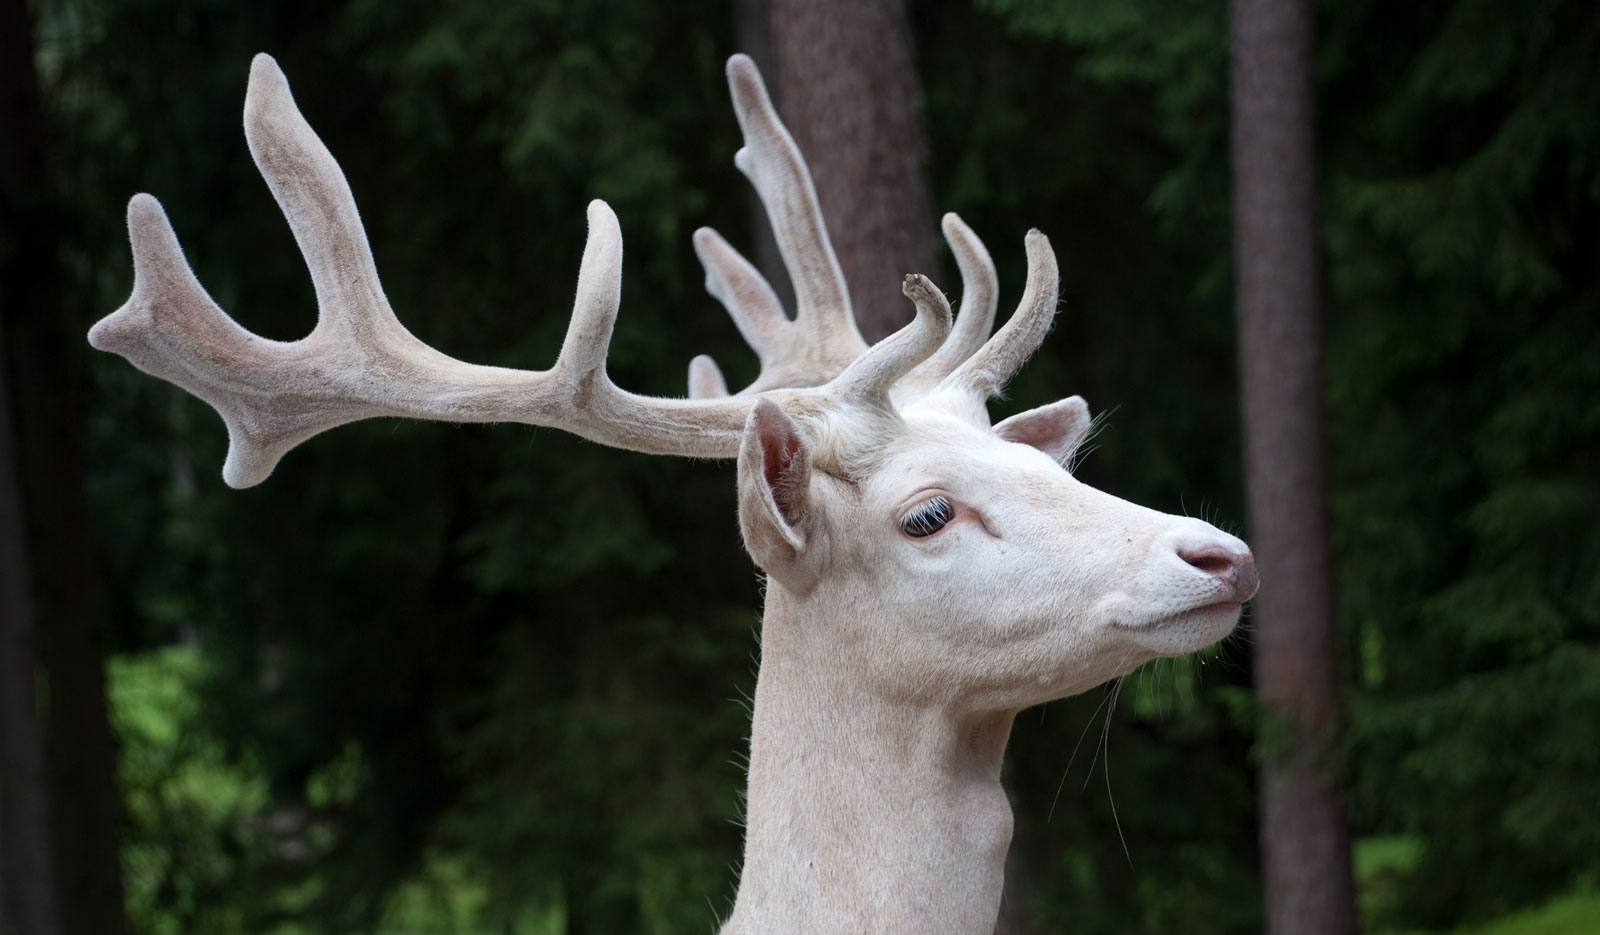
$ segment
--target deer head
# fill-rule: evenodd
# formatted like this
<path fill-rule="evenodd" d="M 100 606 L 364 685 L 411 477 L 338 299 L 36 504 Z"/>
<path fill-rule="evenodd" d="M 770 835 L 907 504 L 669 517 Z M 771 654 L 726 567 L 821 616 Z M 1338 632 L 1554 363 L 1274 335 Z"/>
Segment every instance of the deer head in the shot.
<path fill-rule="evenodd" d="M 1246 544 L 1198 520 L 1164 514 L 1118 499 L 1079 482 L 1063 467 L 1090 427 L 1087 406 L 1076 397 L 1018 415 L 990 429 L 975 395 L 949 390 L 908 405 L 899 413 L 844 414 L 837 410 L 796 420 L 771 403 L 759 403 L 750 418 L 739 467 L 741 520 L 748 549 L 770 577 L 768 604 L 783 603 L 802 616 L 840 622 L 839 638 L 857 646 L 862 682 L 888 694 L 987 710 L 1016 709 L 1082 692 L 1152 659 L 1196 651 L 1228 635 L 1258 581 Z"/>
<path fill-rule="evenodd" d="M 262 482 L 289 449 L 330 427 L 377 415 L 473 422 L 516 421 L 559 428 L 616 447 L 657 453 L 738 459 L 739 516 L 747 548 L 770 577 L 752 744 L 750 822 L 745 877 L 730 929 L 985 931 L 992 929 L 1010 815 L 998 788 L 998 760 L 1016 710 L 1087 689 L 1155 657 L 1194 651 L 1226 635 L 1257 586 L 1253 558 L 1244 543 L 1200 521 L 1152 512 L 1080 484 L 1066 467 L 1091 426 L 1086 404 L 1076 396 L 991 424 L 985 406 L 1037 347 L 1056 313 L 1058 268 L 1046 237 L 1027 235 L 1028 284 L 1015 315 L 991 337 L 998 286 L 989 253 L 954 214 L 942 222 L 965 286 L 959 317 L 927 278 L 908 275 L 904 291 L 918 312 L 909 326 L 870 348 L 861 341 L 806 167 L 748 58 L 730 59 L 728 77 L 746 145 L 735 158 L 764 201 L 797 296 L 792 319 L 757 271 L 710 229 L 693 236 L 710 292 L 723 302 L 762 363 L 756 381 L 733 394 L 709 357 L 690 362 L 688 399 L 640 397 L 607 378 L 604 358 L 620 303 L 622 239 L 606 204 L 593 201 L 572 319 L 557 362 L 543 372 L 484 367 L 455 360 L 423 344 L 399 323 L 383 294 L 351 192 L 334 159 L 302 117 L 276 64 L 264 54 L 253 62 L 245 109 L 246 139 L 307 260 L 320 308 L 315 330 L 297 342 L 267 341 L 235 324 L 194 279 L 159 203 L 140 194 L 128 206 L 136 278 L 130 301 L 91 329 L 90 342 L 198 395 L 221 413 L 231 438 L 224 479 L 238 487 Z M 893 762 L 892 779 L 869 779 Z"/>

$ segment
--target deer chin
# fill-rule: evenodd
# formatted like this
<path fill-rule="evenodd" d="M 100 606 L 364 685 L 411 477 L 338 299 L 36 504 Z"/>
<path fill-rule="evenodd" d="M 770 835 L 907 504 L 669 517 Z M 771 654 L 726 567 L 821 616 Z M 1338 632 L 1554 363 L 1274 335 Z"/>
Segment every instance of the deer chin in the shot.
<path fill-rule="evenodd" d="M 1221 640 L 1231 633 L 1240 618 L 1242 603 L 1234 601 L 1220 601 L 1138 622 L 1113 621 L 1113 627 L 1130 635 L 1137 644 L 1160 657 L 1177 656 L 1200 650 Z"/>

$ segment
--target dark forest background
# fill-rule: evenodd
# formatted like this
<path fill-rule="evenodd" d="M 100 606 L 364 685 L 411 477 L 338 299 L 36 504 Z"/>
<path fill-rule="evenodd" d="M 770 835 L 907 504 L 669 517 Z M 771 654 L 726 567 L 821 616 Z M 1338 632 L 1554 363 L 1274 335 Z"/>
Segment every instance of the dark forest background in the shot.
<path fill-rule="evenodd" d="M 0 247 L 10 286 L 46 296 L 71 341 L 53 419 L 24 415 L 11 458 L 69 491 L 23 486 L 29 553 L 46 608 L 76 607 L 38 643 L 62 673 L 100 665 L 92 629 L 103 633 L 127 926 L 131 932 L 708 932 L 732 895 L 760 590 L 734 524 L 733 467 L 610 451 L 549 430 L 372 421 L 341 428 L 293 452 L 264 486 L 236 493 L 219 480 L 227 437 L 209 408 L 80 340 L 132 285 L 123 209 L 135 191 L 161 198 L 206 289 L 252 331 L 286 340 L 310 330 L 316 303 L 289 230 L 250 161 L 238 118 L 251 55 L 270 51 L 351 182 L 396 313 L 422 340 L 466 361 L 547 367 L 564 333 L 591 197 L 614 206 L 626 240 L 624 301 L 609 368 L 624 387 L 681 396 L 689 357 L 709 351 L 741 386 L 756 367 L 721 308 L 703 292 L 689 232 L 708 223 L 753 252 L 757 236 L 721 67 L 738 45 L 729 3 L 37 0 L 29 5 L 38 122 L 7 113 L 13 146 L 37 139 L 37 163 L 6 191 Z M 1334 764 L 1348 797 L 1364 929 L 1574 933 L 1600 930 L 1600 171 L 1600 15 L 1584 0 L 1322 2 L 1316 50 L 1329 463 L 1340 661 L 1350 727 Z M 1244 531 L 1231 258 L 1227 5 L 1209 0 L 919 0 L 910 5 L 933 209 L 958 211 L 995 253 L 1007 311 L 1021 292 L 1025 230 L 1048 232 L 1061 259 L 1064 308 L 1044 349 L 1013 384 L 997 416 L 1077 392 L 1110 416 L 1079 476 L 1121 497 Z M 1018 824 L 1007 911 L 1017 931 L 1247 933 L 1262 928 L 1254 782 L 1274 733 L 1252 700 L 1250 626 L 1218 648 L 1130 675 L 1115 706 L 1098 691 L 1020 717 L 1006 770 Z M 10 399 L 26 401 L 47 361 L 14 304 L 6 310 Z M 93 793 L 53 773 L 57 838 L 92 833 Z M 51 438 L 80 447 L 85 514 L 74 513 L 75 469 L 40 460 Z M 95 736 L 74 730 L 49 737 L 49 761 L 94 754 Z M 64 716 L 74 702 L 53 669 L 40 705 Z M 941 252 L 932 278 L 954 291 L 954 264 Z"/>

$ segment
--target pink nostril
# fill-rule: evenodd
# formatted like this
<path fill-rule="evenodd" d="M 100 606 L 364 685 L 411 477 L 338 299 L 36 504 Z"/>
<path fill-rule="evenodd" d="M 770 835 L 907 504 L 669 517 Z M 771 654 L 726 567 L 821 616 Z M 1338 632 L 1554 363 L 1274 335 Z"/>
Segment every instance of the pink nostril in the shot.
<path fill-rule="evenodd" d="M 1216 544 L 1196 548 L 1179 550 L 1178 554 L 1187 564 L 1215 577 L 1232 591 L 1232 599 L 1242 603 L 1255 595 L 1259 585 L 1259 578 L 1253 555 L 1248 549 L 1242 552 L 1234 552 Z"/>
<path fill-rule="evenodd" d="M 1188 564 L 1204 572 L 1221 577 L 1236 571 L 1237 561 L 1235 554 L 1219 547 L 1206 547 L 1192 550 L 1180 550 L 1178 554 Z"/>

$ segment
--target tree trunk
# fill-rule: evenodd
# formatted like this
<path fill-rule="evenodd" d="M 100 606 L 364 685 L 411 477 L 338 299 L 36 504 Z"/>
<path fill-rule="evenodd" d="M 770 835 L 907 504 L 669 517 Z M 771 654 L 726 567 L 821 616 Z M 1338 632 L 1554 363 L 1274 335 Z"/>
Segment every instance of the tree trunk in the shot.
<path fill-rule="evenodd" d="M 106 708 L 102 619 L 85 498 L 74 362 L 68 343 L 83 347 L 75 328 L 69 338 L 57 291 L 59 273 L 51 224 L 53 199 L 46 167 L 29 16 L 23 0 L 0 1 L 0 94 L 6 107 L 0 142 L 0 205 L 7 227 L 15 232 L 0 263 L 0 307 L 10 419 L 14 432 L 26 547 L 30 557 L 35 631 L 45 680 L 43 736 L 49 788 L 60 935 L 119 935 L 125 928 L 121 880 L 120 813 L 115 784 L 115 758 Z"/>
<path fill-rule="evenodd" d="M 745 53 L 754 61 L 768 85 L 769 94 L 781 115 L 784 111 L 780 88 L 777 83 L 777 71 L 774 61 L 771 28 L 771 5 L 768 0 L 732 0 L 735 50 Z M 795 297 L 792 283 L 784 266 L 774 233 L 764 208 L 753 187 L 747 190 L 751 224 L 752 260 L 774 290 L 785 309 L 795 310 Z"/>
<path fill-rule="evenodd" d="M 933 246 L 936 229 L 924 168 L 926 146 L 920 122 L 920 91 L 905 0 L 770 0 L 772 40 L 783 117 L 810 166 L 825 220 L 852 296 L 858 327 L 870 343 L 910 321 L 914 308 L 901 292 L 905 273 L 938 274 Z"/>
<path fill-rule="evenodd" d="M 52 852 L 49 839 L 48 800 L 37 699 L 39 666 L 35 650 L 34 615 L 21 496 L 16 473 L 16 444 L 12 425 L 3 332 L 0 332 L 0 933 L 32 933 L 54 935 L 57 931 Z"/>
<path fill-rule="evenodd" d="M 1232 0 L 1232 145 L 1235 194 L 1237 308 L 1250 537 L 1261 564 L 1263 585 L 1255 603 L 1255 680 L 1265 712 L 1267 755 L 1261 769 L 1261 827 L 1267 923 L 1269 935 L 1351 935 L 1356 928 L 1348 832 L 1334 753 L 1341 719 L 1333 616 L 1321 391 L 1321 321 L 1316 237 L 1314 101 L 1311 68 L 1313 9 L 1309 0 Z"/>
<path fill-rule="evenodd" d="M 32 577 L 19 472 L 19 445 L 15 434 L 4 328 L 0 328 L 0 933 L 34 933 L 56 935 L 58 929 L 42 725 L 38 709 L 40 664 L 37 651 Z M 30 41 L 20 2 L 0 4 L 0 127 L 6 132 L 0 139 L 0 231 L 18 231 L 21 211 L 18 181 L 30 173 L 26 154 L 6 140 L 25 135 L 36 99 L 33 91 Z M 26 275 L 19 247 L 0 242 L 0 323 L 11 319 L 16 277 Z"/>

